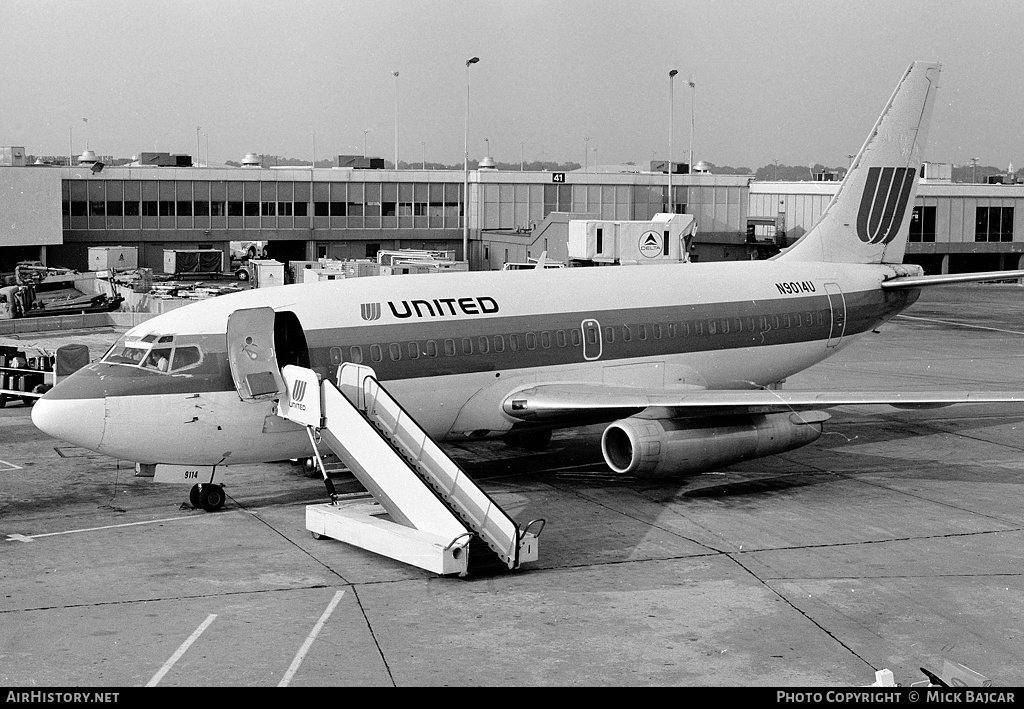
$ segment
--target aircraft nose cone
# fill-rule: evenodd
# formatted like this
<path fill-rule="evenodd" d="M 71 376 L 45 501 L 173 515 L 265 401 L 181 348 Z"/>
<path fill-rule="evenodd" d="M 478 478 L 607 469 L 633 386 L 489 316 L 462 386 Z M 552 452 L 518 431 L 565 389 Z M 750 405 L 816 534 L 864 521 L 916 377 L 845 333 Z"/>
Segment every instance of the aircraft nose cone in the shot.
<path fill-rule="evenodd" d="M 103 436 L 105 407 L 103 398 L 77 399 L 50 399 L 43 397 L 34 404 L 31 416 L 34 425 L 49 436 L 92 450 L 98 450 Z"/>

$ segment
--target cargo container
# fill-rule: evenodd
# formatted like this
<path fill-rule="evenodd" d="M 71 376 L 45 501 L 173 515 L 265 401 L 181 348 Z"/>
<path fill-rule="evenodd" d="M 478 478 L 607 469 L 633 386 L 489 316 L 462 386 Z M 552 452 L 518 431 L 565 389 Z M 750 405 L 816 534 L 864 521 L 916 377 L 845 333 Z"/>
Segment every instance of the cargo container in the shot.
<path fill-rule="evenodd" d="M 253 288 L 271 287 L 285 285 L 285 263 L 274 260 L 250 259 L 248 263 L 251 284 Z"/>
<path fill-rule="evenodd" d="M 204 275 L 219 276 L 223 271 L 223 252 L 215 249 L 196 249 L 192 250 L 164 250 L 163 270 L 165 274 L 180 275 Z"/>
<path fill-rule="evenodd" d="M 89 247 L 88 252 L 88 270 L 92 272 L 108 270 L 133 270 L 138 268 L 138 247 L 112 246 L 114 247 Z"/>

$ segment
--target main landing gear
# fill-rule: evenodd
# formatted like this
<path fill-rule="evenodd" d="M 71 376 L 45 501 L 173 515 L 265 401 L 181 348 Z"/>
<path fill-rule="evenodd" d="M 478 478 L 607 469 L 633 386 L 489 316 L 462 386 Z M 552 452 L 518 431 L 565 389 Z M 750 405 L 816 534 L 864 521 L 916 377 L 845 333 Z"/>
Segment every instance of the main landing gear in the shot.
<path fill-rule="evenodd" d="M 193 486 L 190 491 L 189 496 L 189 501 L 193 508 L 201 507 L 208 512 L 214 512 L 221 509 L 225 501 L 226 497 L 222 486 L 218 484 L 208 483 L 201 483 Z"/>

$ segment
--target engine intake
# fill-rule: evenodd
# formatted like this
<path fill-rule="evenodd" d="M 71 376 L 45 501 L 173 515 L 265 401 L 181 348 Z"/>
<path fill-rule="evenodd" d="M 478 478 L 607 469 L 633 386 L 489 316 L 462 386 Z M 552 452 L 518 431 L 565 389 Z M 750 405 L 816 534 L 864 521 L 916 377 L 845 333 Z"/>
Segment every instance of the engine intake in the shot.
<path fill-rule="evenodd" d="M 609 425 L 602 435 L 602 452 L 607 465 L 617 473 L 642 477 L 660 477 L 699 473 L 745 460 L 788 451 L 813 442 L 821 435 L 823 422 L 830 418 L 829 414 L 819 411 L 743 415 L 705 419 L 686 418 L 668 419 L 655 419 L 636 416 L 623 419 Z"/>

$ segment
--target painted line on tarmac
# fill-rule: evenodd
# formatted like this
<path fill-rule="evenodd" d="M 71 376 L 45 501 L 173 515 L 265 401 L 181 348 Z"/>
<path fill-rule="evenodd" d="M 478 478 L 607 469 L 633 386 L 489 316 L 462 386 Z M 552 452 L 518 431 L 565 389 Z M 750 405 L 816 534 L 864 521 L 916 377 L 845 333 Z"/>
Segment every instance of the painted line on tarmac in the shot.
<path fill-rule="evenodd" d="M 218 616 L 215 614 L 210 614 L 207 618 L 178 649 L 145 686 L 148 687 L 155 687 L 159 682 L 213 621 Z"/>
<path fill-rule="evenodd" d="M 150 524 L 189 519 L 201 519 L 201 517 L 191 516 L 183 517 L 168 518 L 130 523 L 64 531 L 60 532 L 47 533 L 32 535 L 8 534 L 8 541 L 15 541 L 30 542 L 39 538 L 69 534 L 97 531 Z"/>
<path fill-rule="evenodd" d="M 18 469 L 22 469 L 22 467 L 6 461 L 2 460 L 0 460 L 0 464 L 1 463 L 9 467 L 9 468 L 17 470 Z"/>
<path fill-rule="evenodd" d="M 297 671 L 317 636 L 322 629 L 340 601 L 345 592 L 344 590 L 339 590 L 335 594 L 322 615 L 306 639 L 284 676 L 278 684 L 279 687 L 286 687 L 290 682 Z"/>
<path fill-rule="evenodd" d="M 903 315 L 897 315 L 898 318 L 925 322 L 929 322 L 963 327 L 968 328 L 992 331 L 1018 335 L 1024 335 L 1024 332 L 994 327 L 975 325 L 954 321 L 931 318 L 927 318 Z"/>

